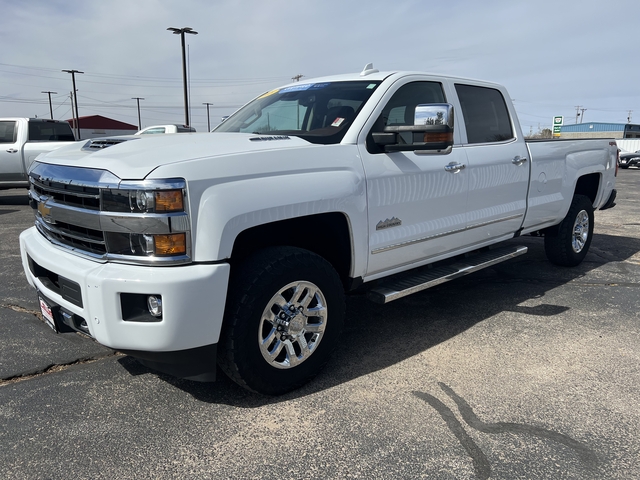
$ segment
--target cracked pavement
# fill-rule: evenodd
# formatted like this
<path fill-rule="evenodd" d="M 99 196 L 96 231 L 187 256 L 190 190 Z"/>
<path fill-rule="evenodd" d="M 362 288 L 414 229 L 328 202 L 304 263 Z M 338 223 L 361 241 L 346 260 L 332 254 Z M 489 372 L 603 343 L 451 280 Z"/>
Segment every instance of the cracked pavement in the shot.
<path fill-rule="evenodd" d="M 24 190 L 0 191 L 0 471 L 0 478 L 24 479 L 111 478 L 276 478 L 593 479 L 640 479 L 640 414 L 636 406 L 640 393 L 640 330 L 638 288 L 640 281 L 640 225 L 637 221 L 640 199 L 640 169 L 619 171 L 617 207 L 596 214 L 596 234 L 585 263 L 571 270 L 548 264 L 540 238 L 524 237 L 513 241 L 529 247 L 529 254 L 381 307 L 356 296 L 348 300 L 346 326 L 341 344 L 329 365 L 315 381 L 298 391 L 278 398 L 261 397 L 242 390 L 219 373 L 218 383 L 200 384 L 153 373 L 130 358 L 107 349 L 79 334 L 56 334 L 39 318 L 37 301 L 22 272 L 18 243 L 18 233 L 33 223 Z"/>

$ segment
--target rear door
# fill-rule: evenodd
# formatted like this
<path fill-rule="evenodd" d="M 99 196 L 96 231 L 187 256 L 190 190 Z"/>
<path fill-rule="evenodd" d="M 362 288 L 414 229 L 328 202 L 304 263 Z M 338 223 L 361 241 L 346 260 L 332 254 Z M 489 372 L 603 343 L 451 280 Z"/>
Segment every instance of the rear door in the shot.
<path fill-rule="evenodd" d="M 0 122 L 0 182 L 12 182 L 24 180 L 24 175 L 22 163 L 22 155 L 20 143 L 18 140 L 18 125 L 16 120 L 4 120 Z"/>
<path fill-rule="evenodd" d="M 530 161 L 527 148 L 523 138 L 518 137 L 519 129 L 512 120 L 505 97 L 499 88 L 481 85 L 456 83 L 455 87 L 460 105 L 463 122 L 458 121 L 458 125 L 463 125 L 466 134 L 465 149 L 468 162 L 469 184 L 468 210 L 466 216 L 469 245 L 478 245 L 497 239 L 511 236 L 521 228 L 527 208 L 527 196 L 530 172 Z"/>

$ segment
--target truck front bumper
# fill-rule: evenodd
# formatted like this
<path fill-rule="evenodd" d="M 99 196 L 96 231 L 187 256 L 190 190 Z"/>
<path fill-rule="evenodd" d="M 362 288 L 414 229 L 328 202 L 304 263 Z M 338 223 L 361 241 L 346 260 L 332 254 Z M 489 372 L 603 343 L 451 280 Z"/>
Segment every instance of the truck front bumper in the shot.
<path fill-rule="evenodd" d="M 224 311 L 230 268 L 229 263 L 209 264 L 193 264 L 185 266 L 144 266 L 97 262 L 73 254 L 54 246 L 33 227 L 20 234 L 22 263 L 28 282 L 38 291 L 42 301 L 53 307 L 56 324 L 63 330 L 70 327 L 88 334 L 101 344 L 145 360 L 152 367 L 179 376 L 193 376 L 198 374 L 180 374 L 175 368 L 163 369 L 162 364 L 188 363 L 190 358 L 200 361 L 209 354 L 214 355 L 209 366 L 215 371 L 215 348 L 219 338 Z M 150 315 L 145 300 L 151 295 L 161 298 L 162 317 Z M 195 370 L 204 373 L 202 368 Z"/>

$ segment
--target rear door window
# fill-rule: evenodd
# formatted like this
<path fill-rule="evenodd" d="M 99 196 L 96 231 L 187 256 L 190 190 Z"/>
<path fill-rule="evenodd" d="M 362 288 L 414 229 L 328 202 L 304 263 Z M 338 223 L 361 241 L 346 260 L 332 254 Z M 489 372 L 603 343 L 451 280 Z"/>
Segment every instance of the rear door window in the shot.
<path fill-rule="evenodd" d="M 470 85 L 456 84 L 455 87 L 461 104 L 462 112 L 464 116 L 468 144 L 502 142 L 514 138 L 511 121 L 505 101 L 500 91 L 496 89 Z"/>
<path fill-rule="evenodd" d="M 31 122 L 30 120 L 28 129 L 29 133 L 29 141 L 74 141 L 75 139 L 69 125 L 66 123 L 50 122 Z"/>

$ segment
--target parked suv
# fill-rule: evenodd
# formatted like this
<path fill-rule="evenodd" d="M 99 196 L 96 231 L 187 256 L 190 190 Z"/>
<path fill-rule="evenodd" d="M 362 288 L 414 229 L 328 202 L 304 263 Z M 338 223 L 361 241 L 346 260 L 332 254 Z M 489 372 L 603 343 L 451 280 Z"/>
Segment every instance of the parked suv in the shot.
<path fill-rule="evenodd" d="M 619 157 L 619 164 L 620 168 L 626 169 L 632 166 L 638 166 L 640 163 L 640 150 L 633 153 L 621 153 Z"/>

